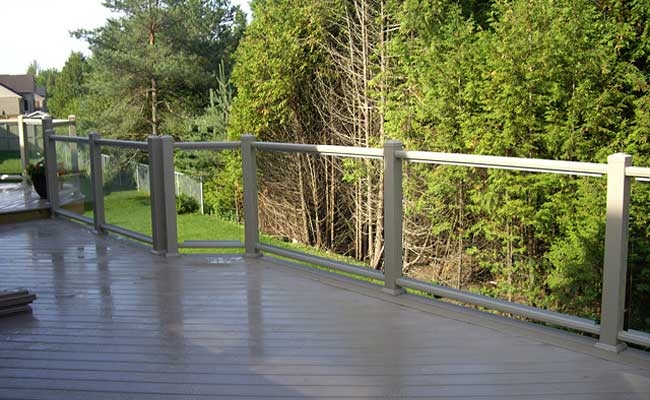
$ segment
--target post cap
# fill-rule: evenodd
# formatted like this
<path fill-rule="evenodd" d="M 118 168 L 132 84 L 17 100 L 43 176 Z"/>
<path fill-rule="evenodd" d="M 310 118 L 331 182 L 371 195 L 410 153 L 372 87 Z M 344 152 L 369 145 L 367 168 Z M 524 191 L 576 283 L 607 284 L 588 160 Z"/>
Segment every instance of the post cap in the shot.
<path fill-rule="evenodd" d="M 609 165 L 610 164 L 617 164 L 632 165 L 632 156 L 628 154 L 620 152 L 621 153 L 617 153 L 609 155 L 607 160 Z"/>
<path fill-rule="evenodd" d="M 390 139 L 386 139 L 384 142 L 384 147 L 399 148 L 401 149 L 403 147 L 403 143 L 401 141 L 397 140 Z"/>

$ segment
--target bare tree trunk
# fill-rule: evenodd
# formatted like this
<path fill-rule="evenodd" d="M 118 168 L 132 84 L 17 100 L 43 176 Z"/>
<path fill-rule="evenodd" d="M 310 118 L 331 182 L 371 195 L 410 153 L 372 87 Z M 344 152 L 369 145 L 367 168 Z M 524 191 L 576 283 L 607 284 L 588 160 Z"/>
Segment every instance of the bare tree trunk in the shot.
<path fill-rule="evenodd" d="M 463 182 L 461 181 L 459 188 L 459 195 L 458 230 L 458 250 L 457 277 L 456 288 L 460 290 L 462 286 L 462 260 L 464 247 L 463 242 L 463 215 L 464 211 L 463 209 L 464 205 L 463 192 Z"/>
<path fill-rule="evenodd" d="M 309 236 L 308 207 L 304 190 L 304 181 L 302 169 L 302 154 L 298 154 L 298 166 L 299 188 L 300 204 L 302 220 L 302 238 L 299 239 L 306 244 L 310 244 Z"/>
<path fill-rule="evenodd" d="M 153 77 L 151 80 L 151 119 L 152 131 L 152 135 L 157 135 L 157 127 L 158 123 L 157 118 L 157 94 L 156 81 Z"/>
<path fill-rule="evenodd" d="M 152 135 L 157 135 L 157 127 L 158 123 L 157 118 L 157 85 L 155 77 L 152 77 L 151 80 L 151 117 Z M 154 47 L 156 43 L 157 22 L 154 17 L 150 22 L 149 29 L 149 46 Z M 156 1 L 154 6 L 157 8 L 159 3 Z"/>

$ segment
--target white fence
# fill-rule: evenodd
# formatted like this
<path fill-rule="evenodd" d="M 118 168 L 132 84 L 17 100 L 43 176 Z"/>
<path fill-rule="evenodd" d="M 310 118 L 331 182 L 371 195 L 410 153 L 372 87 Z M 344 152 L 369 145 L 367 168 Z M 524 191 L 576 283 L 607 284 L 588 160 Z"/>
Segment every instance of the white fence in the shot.
<path fill-rule="evenodd" d="M 204 214 L 203 191 L 203 185 L 202 178 L 197 179 L 178 171 L 174 171 L 175 183 L 175 191 L 176 195 L 184 194 L 195 199 L 199 204 L 201 214 Z M 150 193 L 150 188 L 149 165 L 140 163 L 134 163 L 134 174 L 137 190 L 146 193 Z M 106 155 L 102 155 L 102 158 L 107 157 Z"/>
<path fill-rule="evenodd" d="M 118 188 L 134 188 L 140 192 L 150 194 L 150 186 L 149 165 L 132 161 L 128 161 L 124 163 L 116 162 L 110 154 L 101 154 L 103 176 L 104 182 L 113 182 Z M 90 171 L 89 147 L 75 144 L 60 146 L 57 150 L 57 161 L 60 167 L 67 171 L 75 172 L 82 171 Z M 204 214 L 203 185 L 202 178 L 198 179 L 175 170 L 175 183 L 176 195 L 184 194 L 195 199 L 198 203 L 201 214 Z"/>

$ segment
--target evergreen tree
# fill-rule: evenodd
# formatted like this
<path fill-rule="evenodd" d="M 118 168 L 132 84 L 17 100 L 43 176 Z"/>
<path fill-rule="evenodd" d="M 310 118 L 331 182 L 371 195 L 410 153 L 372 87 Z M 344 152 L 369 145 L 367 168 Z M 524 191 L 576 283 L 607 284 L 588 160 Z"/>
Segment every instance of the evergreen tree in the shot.
<path fill-rule="evenodd" d="M 87 90 L 85 86 L 89 70 L 89 65 L 82 53 L 72 52 L 57 78 L 55 87 L 52 91 L 52 96 L 48 103 L 48 107 L 51 114 L 57 118 L 65 118 L 69 115 L 75 115 L 79 116 L 81 100 L 87 95 Z"/>
<path fill-rule="evenodd" d="M 120 17 L 109 20 L 105 26 L 91 31 L 78 31 L 77 35 L 88 40 L 93 56 L 91 60 L 92 72 L 89 82 L 90 99 L 87 114 L 103 132 L 114 135 L 141 136 L 145 134 L 172 133 L 168 126 L 174 126 L 174 118 L 185 113 L 196 113 L 207 104 L 206 95 L 211 87 L 215 87 L 217 66 L 222 62 L 228 63 L 230 54 L 236 45 L 243 29 L 244 21 L 239 8 L 230 6 L 228 0 L 109 0 L 103 4 Z"/>

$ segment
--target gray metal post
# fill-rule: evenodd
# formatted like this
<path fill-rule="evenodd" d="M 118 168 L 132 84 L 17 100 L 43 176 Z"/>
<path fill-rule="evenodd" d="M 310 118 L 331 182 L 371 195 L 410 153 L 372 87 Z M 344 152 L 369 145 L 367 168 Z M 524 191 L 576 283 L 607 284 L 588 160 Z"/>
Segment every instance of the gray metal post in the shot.
<path fill-rule="evenodd" d="M 240 135 L 241 145 L 244 193 L 243 197 L 245 232 L 245 247 L 246 255 L 251 256 L 258 256 L 259 254 L 256 248 L 259 240 L 258 204 L 257 181 L 257 175 L 256 150 L 252 145 L 255 140 L 255 136 L 251 135 Z"/>
<path fill-rule="evenodd" d="M 54 215 L 54 211 L 58 206 L 58 180 L 57 176 L 58 170 L 56 152 L 56 144 L 54 140 L 50 139 L 50 135 L 54 135 L 54 131 L 51 117 L 45 117 L 42 121 L 42 126 L 44 141 L 45 170 L 47 190 L 47 194 L 53 217 Z"/>
<path fill-rule="evenodd" d="M 148 140 L 149 148 L 149 170 L 152 228 L 153 250 L 156 254 L 173 255 L 178 254 L 177 230 L 176 219 L 173 151 L 173 138 L 169 136 L 150 136 Z"/>
<path fill-rule="evenodd" d="M 597 347 L 611 351 L 620 352 L 626 348 L 626 344 L 618 340 L 618 334 L 623 328 L 625 313 L 626 281 L 627 270 L 629 209 L 630 203 L 630 178 L 626 177 L 625 167 L 632 165 L 632 156 L 622 153 L 618 153 L 608 156 L 607 185 L 607 199 L 604 264 L 601 311 L 600 337 Z"/>
<path fill-rule="evenodd" d="M 162 173 L 161 175 L 162 164 L 160 161 L 161 157 L 162 139 L 158 136 L 149 136 L 148 141 L 149 171 L 149 188 L 151 207 L 151 217 L 153 248 L 153 252 L 163 254 L 165 245 L 164 207 L 163 203 L 164 199 L 162 185 Z"/>
<path fill-rule="evenodd" d="M 403 195 L 402 182 L 402 162 L 400 158 L 396 157 L 396 152 L 402 150 L 403 146 L 400 141 L 392 140 L 386 140 L 384 143 L 384 287 L 383 291 L 395 295 L 401 294 L 405 291 L 397 285 L 396 280 L 402 277 L 402 267 L 403 263 L 402 254 L 403 218 L 402 199 Z"/>
<path fill-rule="evenodd" d="M 101 137 L 99 133 L 95 132 L 89 133 L 89 146 L 92 194 L 93 204 L 93 215 L 95 231 L 97 233 L 102 233 L 103 231 L 102 227 L 105 223 L 105 215 L 103 189 L 103 180 L 101 146 L 96 141 Z"/>
<path fill-rule="evenodd" d="M 161 137 L 161 173 L 163 194 L 165 233 L 165 248 L 167 256 L 178 254 L 177 217 L 176 210 L 175 169 L 174 162 L 174 141 L 172 137 L 167 135 Z"/>
<path fill-rule="evenodd" d="M 26 127 L 24 121 L 24 117 L 21 115 L 17 117 L 18 123 L 18 132 L 20 151 L 21 164 L 23 179 L 24 184 L 27 179 L 27 175 L 25 171 L 29 165 L 29 154 L 28 150 L 29 144 L 28 140 Z"/>

